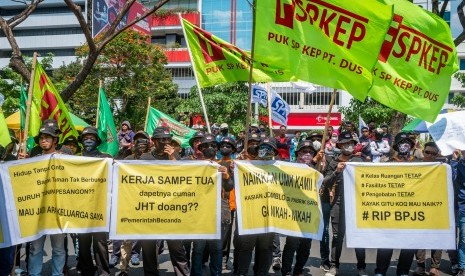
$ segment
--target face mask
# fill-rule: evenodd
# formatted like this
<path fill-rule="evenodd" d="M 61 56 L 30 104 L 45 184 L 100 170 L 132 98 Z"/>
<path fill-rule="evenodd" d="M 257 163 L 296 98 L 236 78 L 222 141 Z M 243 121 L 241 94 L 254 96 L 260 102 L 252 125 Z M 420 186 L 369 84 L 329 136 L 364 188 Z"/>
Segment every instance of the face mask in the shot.
<path fill-rule="evenodd" d="M 308 165 L 310 165 L 313 159 L 313 154 L 309 153 L 305 153 L 307 154 L 300 155 L 298 156 L 297 161 L 300 163 L 304 163 Z"/>
<path fill-rule="evenodd" d="M 228 129 L 222 129 L 221 132 L 223 135 L 227 135 L 228 131 Z"/>
<path fill-rule="evenodd" d="M 249 147 L 248 145 L 247 152 L 247 153 L 253 156 L 257 156 L 258 154 L 258 146 L 256 145 L 250 145 Z"/>
<path fill-rule="evenodd" d="M 136 140 L 135 151 L 138 155 L 139 154 L 146 152 L 148 148 L 148 144 L 146 143 L 138 143 Z"/>
<path fill-rule="evenodd" d="M 273 149 L 271 147 L 264 145 L 263 147 L 262 145 L 258 151 L 258 155 L 259 159 L 264 160 L 273 160 L 271 159 L 275 156 L 274 153 Z"/>
<path fill-rule="evenodd" d="M 232 151 L 232 149 L 230 148 L 222 147 L 220 150 L 221 155 L 226 156 L 227 156 L 231 155 Z"/>
<path fill-rule="evenodd" d="M 321 142 L 317 141 L 313 141 L 313 146 L 316 151 L 319 151 L 321 148 Z"/>
<path fill-rule="evenodd" d="M 158 139 L 156 139 L 155 142 L 155 152 L 159 154 L 164 153 L 165 147 L 166 145 L 170 145 L 171 143 L 170 141 L 166 142 L 162 141 Z"/>
<path fill-rule="evenodd" d="M 346 144 L 342 146 L 342 151 L 341 149 L 342 154 L 346 155 L 350 155 L 352 154 L 354 150 L 354 146 L 351 144 Z"/>
<path fill-rule="evenodd" d="M 205 158 L 208 159 L 213 159 L 216 155 L 216 149 L 211 147 L 209 147 L 204 149 L 203 148 L 202 152 Z"/>
<path fill-rule="evenodd" d="M 408 143 L 401 143 L 400 145 L 399 143 L 398 149 L 398 153 L 402 155 L 405 155 L 409 153 L 411 148 L 410 144 Z"/>
<path fill-rule="evenodd" d="M 336 143 L 338 139 L 337 137 L 332 137 L 331 140 L 331 142 Z"/>
<path fill-rule="evenodd" d="M 90 139 L 85 139 L 82 144 L 83 144 L 84 149 L 88 152 L 90 152 L 94 150 L 95 148 L 96 150 L 97 145 L 97 141 Z"/>

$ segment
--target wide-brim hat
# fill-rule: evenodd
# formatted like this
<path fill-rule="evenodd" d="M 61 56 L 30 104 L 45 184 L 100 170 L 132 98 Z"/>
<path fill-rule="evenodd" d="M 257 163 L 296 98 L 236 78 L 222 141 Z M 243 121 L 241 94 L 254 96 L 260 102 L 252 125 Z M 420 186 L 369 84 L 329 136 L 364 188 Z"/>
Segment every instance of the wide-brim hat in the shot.
<path fill-rule="evenodd" d="M 336 144 L 339 148 L 340 143 L 341 144 L 347 143 L 352 141 L 355 144 L 359 143 L 358 142 L 357 140 L 353 138 L 352 134 L 349 132 L 343 132 L 339 135 L 338 140 L 336 143 Z"/>
<path fill-rule="evenodd" d="M 153 139 L 170 138 L 172 138 L 172 134 L 171 134 L 169 129 L 165 127 L 158 127 L 153 131 L 152 138 Z"/>
<path fill-rule="evenodd" d="M 277 151 L 276 139 L 271 137 L 267 137 L 265 138 L 260 142 L 260 146 L 263 145 L 268 145 L 272 147 L 274 150 L 276 155 Z"/>
<path fill-rule="evenodd" d="M 299 142 L 297 147 L 296 147 L 295 151 L 296 155 L 301 149 L 306 148 L 307 148 L 307 147 L 312 149 L 315 154 L 316 151 L 313 145 L 312 141 L 306 140 L 304 140 Z"/>
<path fill-rule="evenodd" d="M 189 144 L 193 149 L 193 144 L 194 140 L 200 138 L 200 139 L 204 137 L 205 135 L 205 133 L 201 131 L 197 131 L 189 140 Z"/>
<path fill-rule="evenodd" d="M 395 136 L 393 148 L 396 151 L 398 151 L 398 146 L 402 141 L 406 141 L 413 147 L 415 144 L 411 138 L 410 138 L 408 133 L 404 132 L 400 132 Z"/>
<path fill-rule="evenodd" d="M 233 149 L 233 153 L 235 153 L 237 151 L 237 147 L 236 142 L 233 138 L 229 137 L 225 137 L 223 138 L 222 138 L 219 144 L 221 147 L 221 144 L 225 143 L 231 145 Z"/>
<path fill-rule="evenodd" d="M 84 128 L 81 134 L 79 141 L 82 143 L 84 135 L 92 134 L 95 138 L 96 137 L 97 144 L 100 145 L 102 141 L 100 137 L 99 136 L 98 129 L 96 127 L 92 126 L 88 126 Z"/>
<path fill-rule="evenodd" d="M 49 135 L 55 138 L 59 137 L 58 136 L 58 134 L 55 128 L 45 125 L 40 128 L 39 131 L 38 135 L 34 137 L 34 141 L 38 144 L 39 144 L 39 137 L 43 134 Z"/>

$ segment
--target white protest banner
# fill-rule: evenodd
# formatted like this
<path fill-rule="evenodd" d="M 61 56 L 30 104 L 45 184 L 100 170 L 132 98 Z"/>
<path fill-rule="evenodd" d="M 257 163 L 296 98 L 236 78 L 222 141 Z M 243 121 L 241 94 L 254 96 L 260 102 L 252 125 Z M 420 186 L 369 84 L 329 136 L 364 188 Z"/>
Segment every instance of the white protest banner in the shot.
<path fill-rule="evenodd" d="M 112 159 L 82 157 L 57 154 L 50 154 L 28 159 L 8 162 L 1 165 L 0 171 L 4 188 L 7 208 L 8 230 L 12 244 L 17 244 L 35 240 L 45 234 L 73 233 L 108 232 L 109 228 L 111 181 L 108 177 L 110 172 Z"/>
<path fill-rule="evenodd" d="M 290 236 L 311 238 L 321 240 L 323 229 L 323 218 L 321 210 L 321 204 L 318 192 L 322 182 L 322 174 L 304 164 L 278 161 L 235 161 L 234 175 L 239 235 L 256 234 L 274 232 Z"/>
<path fill-rule="evenodd" d="M 126 160 L 124 161 L 115 161 L 113 172 L 113 186 L 110 234 L 110 239 L 221 239 L 220 221 L 221 175 L 218 171 L 218 163 L 206 161 L 158 161 Z"/>
<path fill-rule="evenodd" d="M 455 149 L 465 150 L 465 141 L 464 137 L 465 129 L 465 111 L 457 111 L 459 112 L 454 112 L 439 114 L 436 120 L 433 124 L 427 122 L 427 127 L 429 132 L 437 145 L 440 149 L 443 156 L 451 155 Z"/>
<path fill-rule="evenodd" d="M 344 172 L 344 193 L 347 240 L 347 247 L 355 248 L 440 249 L 455 249 L 456 244 L 455 233 L 454 204 L 454 197 L 450 165 L 440 163 L 424 163 L 347 163 Z"/>

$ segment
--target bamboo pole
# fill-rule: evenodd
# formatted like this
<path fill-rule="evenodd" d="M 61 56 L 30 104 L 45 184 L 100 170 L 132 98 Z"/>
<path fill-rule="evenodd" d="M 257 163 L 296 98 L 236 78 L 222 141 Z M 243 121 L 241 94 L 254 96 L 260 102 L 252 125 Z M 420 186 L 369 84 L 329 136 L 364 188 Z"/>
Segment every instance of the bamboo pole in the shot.
<path fill-rule="evenodd" d="M 100 101 L 100 91 L 102 87 L 102 80 L 99 80 L 99 89 L 97 105 L 96 120 L 95 125 L 98 130 L 99 115 Z"/>
<path fill-rule="evenodd" d="M 37 52 L 34 52 L 33 56 L 31 72 L 31 76 L 29 86 L 28 93 L 28 97 L 26 105 L 27 105 L 25 123 L 24 132 L 26 137 L 25 142 L 21 145 L 20 150 L 21 153 L 26 153 L 27 149 L 28 134 L 29 128 L 30 114 L 31 110 L 32 100 L 34 85 L 35 74 L 35 70 L 37 59 Z"/>
<path fill-rule="evenodd" d="M 145 133 L 147 131 L 148 121 L 149 114 L 150 110 L 151 101 L 151 97 L 148 97 L 147 111 L 145 121 L 144 129 Z"/>
<path fill-rule="evenodd" d="M 335 100 L 336 95 L 337 93 L 337 89 L 333 89 L 333 92 L 331 97 L 330 104 L 326 118 L 325 126 L 322 139 L 321 145 L 320 152 L 324 152 L 325 147 L 325 143 L 327 135 L 327 130 L 329 126 L 331 113 Z M 321 162 L 319 162 L 317 167 L 319 171 L 321 167 Z"/>
<path fill-rule="evenodd" d="M 252 87 L 253 75 L 254 55 L 255 51 L 254 43 L 255 37 L 255 25 L 256 20 L 255 5 L 255 1 L 253 1 L 252 6 L 251 4 L 253 20 L 252 37 L 251 54 L 250 67 L 248 85 L 249 85 L 248 98 L 246 124 L 245 139 L 244 144 L 244 148 L 246 151 L 248 147 L 249 131 L 250 126 L 251 108 Z"/>
<path fill-rule="evenodd" d="M 269 137 L 271 137 L 273 136 L 272 121 L 272 115 L 271 98 L 271 88 L 269 83 L 267 83 L 267 92 L 268 110 L 268 121 L 269 133 Z"/>

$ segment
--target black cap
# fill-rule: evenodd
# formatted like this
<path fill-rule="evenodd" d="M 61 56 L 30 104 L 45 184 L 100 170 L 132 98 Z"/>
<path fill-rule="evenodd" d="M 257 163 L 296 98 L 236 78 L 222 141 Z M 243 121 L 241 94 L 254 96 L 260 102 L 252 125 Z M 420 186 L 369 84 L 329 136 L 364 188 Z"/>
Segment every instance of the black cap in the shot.
<path fill-rule="evenodd" d="M 261 141 L 260 145 L 268 145 L 272 147 L 275 151 L 277 154 L 277 150 L 276 139 L 274 138 L 267 137 L 265 138 Z"/>
<path fill-rule="evenodd" d="M 157 127 L 154 131 L 153 130 L 152 139 L 167 138 L 172 138 L 172 136 L 169 129 L 166 127 Z"/>
<path fill-rule="evenodd" d="M 310 140 L 313 138 L 316 138 L 322 140 L 323 136 L 323 135 L 317 132 L 313 132 L 305 139 Z"/>
<path fill-rule="evenodd" d="M 48 119 L 43 121 L 42 126 L 47 126 L 51 128 L 56 129 L 54 130 L 58 133 L 56 134 L 60 134 L 62 133 L 60 129 L 59 128 L 57 121 L 53 119 Z"/>
<path fill-rule="evenodd" d="M 251 141 L 261 142 L 261 138 L 258 134 L 254 133 L 255 134 L 250 134 L 248 135 L 248 139 L 249 143 Z"/>
<path fill-rule="evenodd" d="M 217 145 L 218 147 L 218 144 L 216 140 L 215 136 L 209 133 L 208 133 L 203 136 L 199 145 L 199 147 L 203 144 L 212 143 L 210 142 L 215 142 Z"/>
<path fill-rule="evenodd" d="M 136 141 L 134 140 L 141 139 L 150 139 L 150 137 L 148 133 L 144 131 L 138 131 L 134 136 L 133 140 Z"/>
<path fill-rule="evenodd" d="M 236 143 L 234 139 L 230 137 L 226 137 L 222 138 L 219 144 L 220 144 L 221 147 L 221 144 L 225 143 L 231 145 L 233 149 L 233 153 L 235 153 L 237 151 L 237 147 Z"/>
<path fill-rule="evenodd" d="M 316 152 L 315 147 L 314 149 L 312 141 L 307 140 L 303 140 L 299 142 L 297 148 L 295 150 L 296 153 L 300 151 L 301 149 L 306 148 L 311 148 L 314 153 Z"/>
<path fill-rule="evenodd" d="M 190 138 L 189 143 L 190 145 L 193 149 L 193 144 L 194 140 L 200 138 L 200 139 L 204 137 L 205 135 L 205 133 L 201 131 L 198 131 Z"/>
<path fill-rule="evenodd" d="M 414 142 L 410 138 L 408 133 L 404 132 L 399 132 L 395 137 L 394 146 L 393 144 L 393 149 L 396 151 L 398 151 L 398 146 L 400 143 L 400 142 L 404 141 L 404 140 L 408 142 L 411 146 L 412 147 L 414 146 Z"/>
<path fill-rule="evenodd" d="M 59 134 L 60 132 L 57 126 L 57 124 L 55 120 L 48 119 L 50 120 L 45 120 L 42 125 L 37 136 L 33 138 L 35 139 L 34 140 L 38 145 L 39 143 L 39 138 L 41 134 L 46 134 L 56 138 Z"/>
<path fill-rule="evenodd" d="M 97 144 L 99 145 L 102 143 L 101 138 L 99 136 L 98 129 L 96 127 L 92 126 L 88 126 L 83 129 L 83 130 L 80 137 L 80 141 L 82 144 L 83 137 L 88 134 L 93 135 L 95 138 L 96 136 Z"/>
<path fill-rule="evenodd" d="M 355 140 L 350 132 L 343 132 L 339 135 L 337 143 L 335 144 L 343 144 L 352 141 L 356 144 L 359 142 Z"/>

